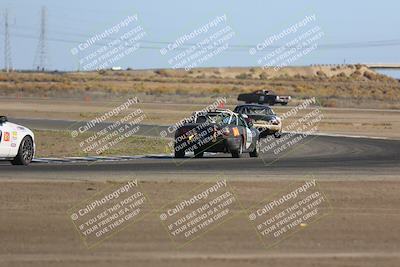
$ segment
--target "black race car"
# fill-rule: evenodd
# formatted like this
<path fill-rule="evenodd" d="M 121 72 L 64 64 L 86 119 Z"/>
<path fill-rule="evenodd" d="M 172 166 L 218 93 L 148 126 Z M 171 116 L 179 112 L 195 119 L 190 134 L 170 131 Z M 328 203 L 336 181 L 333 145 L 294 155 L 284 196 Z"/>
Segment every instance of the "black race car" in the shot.
<path fill-rule="evenodd" d="M 282 128 L 282 124 L 281 120 L 277 114 L 268 106 L 256 104 L 245 104 L 243 105 L 238 105 L 234 110 L 234 112 L 247 115 L 252 121 L 253 127 L 255 127 L 259 130 L 261 139 L 269 135 L 273 135 L 277 138 L 281 138 Z"/>
<path fill-rule="evenodd" d="M 238 114 L 228 110 L 217 109 L 209 112 L 195 112 L 192 116 L 192 120 L 186 123 L 176 130 L 175 137 L 174 153 L 176 158 L 183 158 L 186 152 L 194 152 L 195 157 L 203 157 L 204 152 L 214 152 L 231 153 L 232 157 L 237 158 L 241 157 L 242 153 L 249 153 L 251 157 L 258 157 L 260 148 L 259 131 L 246 122 L 247 116 Z"/>
<path fill-rule="evenodd" d="M 243 102 L 250 104 L 248 103 L 266 104 L 271 105 L 271 106 L 276 104 L 287 105 L 291 98 L 290 96 L 279 96 L 275 94 L 271 91 L 265 90 L 259 90 L 252 93 L 247 93 L 239 94 L 238 99 L 240 101 L 245 101 Z"/>

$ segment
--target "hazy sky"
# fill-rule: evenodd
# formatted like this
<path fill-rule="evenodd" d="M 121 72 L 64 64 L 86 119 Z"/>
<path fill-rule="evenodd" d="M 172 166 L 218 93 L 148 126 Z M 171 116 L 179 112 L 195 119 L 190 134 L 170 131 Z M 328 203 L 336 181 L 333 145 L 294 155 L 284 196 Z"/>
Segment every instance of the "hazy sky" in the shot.
<path fill-rule="evenodd" d="M 227 19 L 226 24 L 232 28 L 235 34 L 228 44 L 236 46 L 236 49 L 228 49 L 208 60 L 201 66 L 250 66 L 257 65 L 257 57 L 249 55 L 249 47 L 254 46 L 274 34 L 279 33 L 305 17 L 315 14 L 317 19 L 314 23 L 322 29 L 324 36 L 318 42 L 320 48 L 298 59 L 293 65 L 300 65 L 330 63 L 359 63 L 381 63 L 387 62 L 400 63 L 400 18 L 399 14 L 400 2 L 395 0 L 368 1 L 312 1 L 308 0 L 288 1 L 217 1 L 213 0 L 193 1 L 144 1 L 122 0 L 112 1 L 100 0 L 94 1 L 18 0 L 1 0 L 0 7 L 3 13 L 6 7 L 9 11 L 13 67 L 19 69 L 32 69 L 37 48 L 40 28 L 40 12 L 42 5 L 47 7 L 48 52 L 50 69 L 69 70 L 76 69 L 78 65 L 78 57 L 71 54 L 71 49 L 95 34 L 103 32 L 130 15 L 138 14 L 138 20 L 135 25 L 141 25 L 146 34 L 141 43 L 142 48 L 118 61 L 115 65 L 134 68 L 153 68 L 170 67 L 167 57 L 160 54 L 160 48 L 167 46 L 161 42 L 173 42 L 179 37 L 200 27 L 216 17 L 226 14 Z M 0 67 L 3 67 L 4 20 L 2 19 L 1 27 L 0 58 Z M 275 42 L 282 45 L 285 40 Z"/>

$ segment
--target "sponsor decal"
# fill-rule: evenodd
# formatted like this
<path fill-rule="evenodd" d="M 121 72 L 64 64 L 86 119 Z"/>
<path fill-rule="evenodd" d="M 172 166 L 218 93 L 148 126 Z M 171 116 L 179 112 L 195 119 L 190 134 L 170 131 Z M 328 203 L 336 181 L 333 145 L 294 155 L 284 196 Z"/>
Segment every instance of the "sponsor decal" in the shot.
<path fill-rule="evenodd" d="M 4 132 L 4 141 L 6 142 L 10 141 L 10 133 L 8 132 Z"/>
<path fill-rule="evenodd" d="M 233 133 L 235 137 L 240 135 L 238 128 L 234 127 L 233 129 Z"/>
<path fill-rule="evenodd" d="M 16 143 L 13 143 L 12 142 L 11 147 L 16 147 Z"/>
<path fill-rule="evenodd" d="M 17 140 L 17 133 L 18 132 L 14 131 L 12 133 L 12 140 L 15 140 L 13 141 Z"/>

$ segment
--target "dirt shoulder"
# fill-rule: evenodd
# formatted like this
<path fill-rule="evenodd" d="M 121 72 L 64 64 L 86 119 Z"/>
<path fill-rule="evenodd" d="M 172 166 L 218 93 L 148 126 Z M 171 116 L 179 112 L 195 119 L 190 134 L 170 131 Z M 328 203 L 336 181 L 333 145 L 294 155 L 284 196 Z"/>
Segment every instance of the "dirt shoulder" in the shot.
<path fill-rule="evenodd" d="M 10 99 L 4 98 L 0 100 L 0 114 L 18 118 L 34 118 L 68 120 L 88 121 L 107 112 L 123 103 L 128 99 L 117 99 L 100 101 L 96 100 L 86 101 L 82 99 L 62 99 L 58 98 L 52 99 Z M 396 138 L 400 138 L 400 111 L 396 110 L 330 108 L 320 108 L 324 116 L 318 127 L 318 132 L 329 133 Z M 139 103 L 137 107 L 143 110 L 146 115 L 146 119 L 142 123 L 161 125 L 172 125 L 191 115 L 193 111 L 200 110 L 216 101 L 209 98 L 208 102 L 193 104 L 188 104 L 169 102 L 147 102 Z M 274 109 L 277 114 L 280 115 L 290 110 L 292 106 L 287 107 L 275 106 Z M 227 108 L 233 109 L 236 104 L 228 103 Z M 119 119 L 128 113 L 126 112 L 114 118 Z M 284 122 L 284 126 L 290 124 L 290 120 L 295 118 Z"/>
<path fill-rule="evenodd" d="M 245 216 L 235 209 L 238 216 L 207 233 L 180 250 L 176 249 L 161 224 L 157 213 L 151 213 L 140 222 L 131 225 L 89 251 L 81 241 L 66 211 L 80 201 L 86 199 L 115 183 L 105 182 L 62 182 L 0 181 L 0 205 L 2 216 L 0 227 L 0 265 L 7 266 L 110 266 L 241 266 L 398 266 L 400 259 L 399 246 L 400 204 L 398 196 L 400 185 L 399 181 L 380 181 L 378 177 L 375 181 L 321 181 L 320 186 L 330 201 L 333 213 L 308 226 L 270 249 L 265 249 Z M 141 183 L 153 205 L 157 208 L 198 186 L 200 182 L 170 180 L 165 182 L 151 181 Z M 230 183 L 244 207 L 250 206 L 286 187 L 289 181 L 269 181 L 255 182 L 236 181 Z"/>

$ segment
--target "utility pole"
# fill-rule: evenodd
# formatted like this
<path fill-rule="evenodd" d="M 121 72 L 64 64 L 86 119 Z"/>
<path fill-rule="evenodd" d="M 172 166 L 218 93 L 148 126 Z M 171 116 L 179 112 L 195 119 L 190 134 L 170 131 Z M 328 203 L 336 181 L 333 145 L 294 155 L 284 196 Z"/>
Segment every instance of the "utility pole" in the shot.
<path fill-rule="evenodd" d="M 41 27 L 38 46 L 34 62 L 34 68 L 38 70 L 43 71 L 46 69 L 47 65 L 47 12 L 46 7 L 43 6 L 41 10 Z"/>
<path fill-rule="evenodd" d="M 6 72 L 8 72 L 12 71 L 12 67 L 11 48 L 10 39 L 9 28 L 8 15 L 8 11 L 6 8 L 4 17 L 5 21 L 5 25 L 4 23 L 5 28 L 5 32 L 4 49 L 4 68 Z"/>

